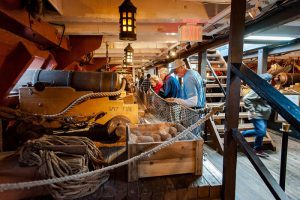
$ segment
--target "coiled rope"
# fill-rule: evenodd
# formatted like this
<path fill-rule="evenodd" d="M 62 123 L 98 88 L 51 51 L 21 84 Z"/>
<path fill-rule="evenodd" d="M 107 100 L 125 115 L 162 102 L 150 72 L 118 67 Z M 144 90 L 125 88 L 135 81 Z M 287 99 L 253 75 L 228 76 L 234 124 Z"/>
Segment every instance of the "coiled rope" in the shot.
<path fill-rule="evenodd" d="M 117 164 L 106 167 L 92 171 L 57 178 L 41 180 L 25 182 L 14 183 L 0 184 L 0 191 L 13 190 L 15 190 L 27 188 L 27 189 L 38 186 L 42 186 L 52 184 L 78 179 L 89 177 L 99 173 L 103 173 L 117 168 L 128 164 L 132 162 L 137 161 L 141 159 L 149 157 L 155 153 L 168 146 L 172 144 L 179 139 L 186 136 L 188 134 L 193 130 L 210 118 L 213 115 L 218 112 L 222 110 L 224 103 L 220 106 L 216 107 L 212 107 L 209 113 L 208 113 L 202 118 L 182 132 L 175 137 L 157 146 L 146 152 L 141 153 L 141 154 L 124 161 Z"/>
<path fill-rule="evenodd" d="M 102 168 L 105 163 L 102 153 L 91 140 L 85 137 L 67 136 L 51 136 L 45 135 L 38 139 L 27 141 L 20 151 L 19 163 L 23 166 L 38 166 L 37 174 L 42 178 L 51 178 L 62 177 L 74 174 L 88 172 L 88 171 Z M 94 193 L 101 185 L 107 181 L 109 177 L 109 173 L 98 173 L 86 178 L 76 179 L 71 181 L 52 184 L 47 186 L 49 193 L 56 199 L 76 199 Z"/>

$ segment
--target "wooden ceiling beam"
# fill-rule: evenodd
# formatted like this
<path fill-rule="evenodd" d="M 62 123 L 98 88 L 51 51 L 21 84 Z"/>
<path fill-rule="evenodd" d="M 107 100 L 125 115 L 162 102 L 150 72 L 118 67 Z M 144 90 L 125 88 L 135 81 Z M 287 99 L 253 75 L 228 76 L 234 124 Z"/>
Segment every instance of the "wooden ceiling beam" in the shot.
<path fill-rule="evenodd" d="M 262 17 L 252 21 L 246 23 L 244 36 L 246 35 L 255 34 L 259 33 L 287 23 L 296 19 L 299 18 L 300 14 L 299 9 L 300 5 L 300 1 L 294 0 L 287 2 L 283 5 L 277 7 L 272 10 L 266 15 Z M 219 36 L 212 40 L 200 43 L 195 43 L 190 49 L 186 50 L 184 49 L 178 52 L 176 58 L 162 59 L 158 59 L 144 66 L 147 68 L 151 68 L 153 64 L 155 65 L 164 64 L 172 62 L 178 58 L 185 58 L 199 52 L 225 44 L 229 41 L 229 34 L 224 34 L 226 35 Z"/>
<path fill-rule="evenodd" d="M 22 42 L 17 41 L 13 44 L 8 44 L 4 42 L 0 42 L 1 55 L 2 61 L 0 67 L 0 103 L 4 99 L 25 71 L 35 59 L 43 59 L 34 55 L 39 50 L 35 46 L 31 46 Z"/>
<path fill-rule="evenodd" d="M 14 10 L 8 9 L 2 4 L 0 4 L 0 28 L 4 29 L 29 40 L 40 45 L 44 48 L 57 48 L 67 50 L 69 50 L 69 45 L 67 37 L 62 37 L 55 28 L 49 24 L 45 22 L 40 21 L 33 18 L 24 10 Z"/>
<path fill-rule="evenodd" d="M 53 53 L 54 56 L 57 62 L 57 65 L 55 69 L 63 69 L 75 61 L 80 61 L 81 57 L 90 52 L 92 52 L 101 47 L 102 37 L 101 35 L 88 36 L 78 35 L 77 36 L 73 35 L 69 36 L 70 46 L 70 51 L 58 50 L 54 52 Z"/>
<path fill-rule="evenodd" d="M 13 87 L 28 67 L 33 67 L 39 69 L 46 63 L 46 59 L 51 55 L 48 51 L 42 51 L 33 43 L 10 32 L 0 29 L 0 86 L 1 84 L 0 93 L 0 102 L 4 98 Z"/>

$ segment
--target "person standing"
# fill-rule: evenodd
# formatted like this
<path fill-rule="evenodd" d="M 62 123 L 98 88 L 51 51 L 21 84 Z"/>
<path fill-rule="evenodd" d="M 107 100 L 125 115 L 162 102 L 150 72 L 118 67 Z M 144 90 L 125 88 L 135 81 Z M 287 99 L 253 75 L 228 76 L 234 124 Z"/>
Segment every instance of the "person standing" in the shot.
<path fill-rule="evenodd" d="M 173 101 L 179 104 L 180 104 L 197 109 L 200 109 L 205 107 L 205 93 L 203 80 L 199 73 L 198 72 L 194 70 L 188 69 L 185 67 L 185 63 L 180 59 L 176 59 L 178 60 L 175 60 L 175 68 L 174 73 L 177 75 L 181 78 L 183 78 L 183 89 L 180 98 L 170 98 L 167 100 Z"/>
<path fill-rule="evenodd" d="M 138 82 L 138 88 L 141 88 L 141 86 L 144 80 L 144 74 L 141 74 L 141 75 Z"/>
<path fill-rule="evenodd" d="M 157 94 L 159 93 L 161 88 L 162 88 L 163 84 L 159 77 L 155 75 L 153 75 L 152 77 L 151 75 L 150 82 L 150 83 L 155 93 Z"/>
<path fill-rule="evenodd" d="M 243 97 L 243 100 L 245 105 L 244 106 L 248 111 L 248 117 L 254 125 L 254 129 L 242 131 L 242 135 L 245 137 L 255 136 L 254 149 L 254 151 L 257 156 L 264 157 L 268 157 L 269 155 L 262 150 L 263 139 L 266 135 L 267 129 L 267 121 L 269 118 L 271 114 L 271 107 L 267 102 L 267 101 L 263 99 L 256 93 L 252 90 L 249 93 Z M 266 74 L 260 74 L 260 77 L 266 80 L 266 81 L 270 81 L 272 79 L 272 75 L 268 73 L 264 73 Z"/>
<path fill-rule="evenodd" d="M 169 72 L 167 68 L 162 68 L 160 69 L 159 70 L 159 76 L 163 81 L 163 89 L 160 93 L 160 97 L 161 96 L 164 98 L 179 98 L 180 96 L 180 91 L 181 89 L 179 81 L 173 76 Z"/>
<path fill-rule="evenodd" d="M 151 75 L 149 74 L 147 74 L 147 78 L 143 80 L 143 81 L 140 87 L 141 90 L 146 93 L 149 89 L 151 85 L 150 83 L 150 79 Z"/>

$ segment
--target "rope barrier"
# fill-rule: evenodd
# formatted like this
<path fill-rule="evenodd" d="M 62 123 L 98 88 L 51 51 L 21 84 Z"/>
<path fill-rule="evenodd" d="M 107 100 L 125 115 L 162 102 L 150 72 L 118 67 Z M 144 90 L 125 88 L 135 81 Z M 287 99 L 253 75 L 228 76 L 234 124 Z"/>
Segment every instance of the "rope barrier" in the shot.
<path fill-rule="evenodd" d="M 205 108 L 197 109 L 193 109 L 184 105 L 178 104 L 175 102 L 169 102 L 164 99 L 157 94 L 150 87 L 150 91 L 146 94 L 142 93 L 139 94 L 140 98 L 144 98 L 144 101 L 146 98 L 146 106 L 148 111 L 156 117 L 163 121 L 176 123 L 180 123 L 182 125 L 186 128 L 190 126 L 202 118 L 206 111 L 206 109 Z M 192 131 L 194 135 L 199 136 L 201 132 L 203 127 L 198 127 Z"/>

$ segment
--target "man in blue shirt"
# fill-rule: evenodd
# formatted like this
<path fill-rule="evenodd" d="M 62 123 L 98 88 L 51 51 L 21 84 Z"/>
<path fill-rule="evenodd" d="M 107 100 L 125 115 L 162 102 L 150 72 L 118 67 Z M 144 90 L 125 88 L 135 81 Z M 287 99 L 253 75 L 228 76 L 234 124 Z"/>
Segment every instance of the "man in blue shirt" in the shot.
<path fill-rule="evenodd" d="M 162 79 L 164 84 L 163 85 L 163 91 L 162 91 L 158 94 L 164 98 L 179 98 L 180 96 L 180 92 L 181 88 L 178 80 L 174 77 L 169 72 L 167 68 L 161 68 L 159 71 L 159 75 L 161 79 Z"/>
<path fill-rule="evenodd" d="M 185 64 L 181 59 L 177 59 L 175 62 L 175 69 L 174 73 L 180 77 L 181 78 L 183 78 L 183 89 L 181 93 L 181 99 L 177 98 L 172 99 L 168 99 L 177 103 L 190 107 L 193 107 L 198 109 L 200 108 L 204 108 L 205 104 L 205 92 L 203 84 L 203 80 L 197 71 L 185 68 Z"/>

